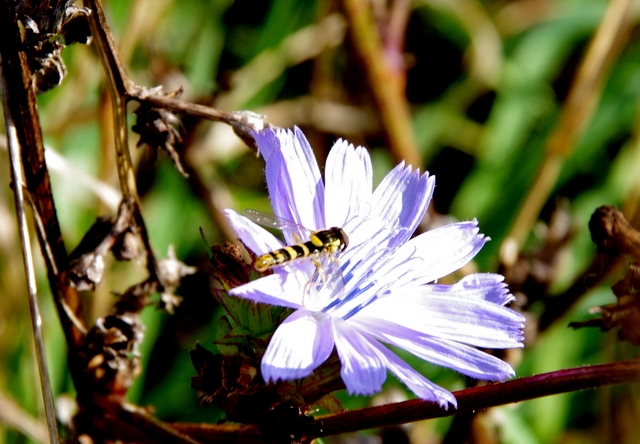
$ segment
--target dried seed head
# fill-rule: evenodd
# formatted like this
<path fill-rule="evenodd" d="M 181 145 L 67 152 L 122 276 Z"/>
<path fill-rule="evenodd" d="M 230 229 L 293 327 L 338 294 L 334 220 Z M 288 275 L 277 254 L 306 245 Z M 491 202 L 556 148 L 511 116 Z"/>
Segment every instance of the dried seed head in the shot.
<path fill-rule="evenodd" d="M 132 128 L 134 132 L 141 134 L 137 146 L 145 144 L 150 148 L 152 160 L 157 156 L 157 149 L 161 149 L 168 153 L 178 170 L 185 177 L 189 177 L 181 163 L 177 148 L 182 141 L 180 133 L 182 127 L 180 119 L 173 113 L 161 108 L 157 108 L 147 103 L 142 103 L 134 112 L 137 117 L 136 123 Z M 180 94 L 181 90 L 165 94 L 167 97 L 174 97 Z M 157 94 L 162 94 L 160 88 L 152 90 Z"/>

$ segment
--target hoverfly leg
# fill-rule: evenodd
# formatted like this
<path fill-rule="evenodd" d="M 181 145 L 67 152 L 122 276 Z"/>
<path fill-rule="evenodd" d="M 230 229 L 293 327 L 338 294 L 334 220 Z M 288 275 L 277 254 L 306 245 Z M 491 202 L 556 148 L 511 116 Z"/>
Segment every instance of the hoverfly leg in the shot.
<path fill-rule="evenodd" d="M 305 288 L 305 293 L 311 290 L 311 285 L 316 285 L 316 290 L 323 286 L 323 292 L 328 292 L 331 296 L 331 298 L 335 297 L 342 298 L 344 291 L 345 281 L 340 266 L 339 260 L 333 255 L 329 255 L 312 258 L 312 262 L 316 268 L 311 278 L 308 282 Z"/>
<path fill-rule="evenodd" d="M 313 276 L 312 277 L 312 281 L 317 279 L 318 277 L 320 283 L 324 283 L 326 281 L 326 277 L 324 272 L 323 267 L 319 260 L 312 256 L 311 261 L 314 266 L 315 266 L 316 270 Z"/>

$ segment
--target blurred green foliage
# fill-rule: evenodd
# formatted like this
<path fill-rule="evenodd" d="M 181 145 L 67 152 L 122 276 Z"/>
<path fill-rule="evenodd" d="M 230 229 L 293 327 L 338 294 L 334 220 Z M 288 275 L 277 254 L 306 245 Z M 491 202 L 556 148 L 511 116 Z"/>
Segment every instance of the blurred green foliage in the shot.
<path fill-rule="evenodd" d="M 434 205 L 439 212 L 460 219 L 477 218 L 482 231 L 493 238 L 476 260 L 480 271 L 493 271 L 498 265 L 498 250 L 543 160 L 546 141 L 557 120 L 580 61 L 608 6 L 605 0 L 460 1 L 450 3 L 426 0 L 412 2 L 406 35 L 407 64 L 407 96 L 411 104 L 414 129 L 425 168 L 438 176 Z M 343 40 L 320 49 L 302 46 L 295 58 L 283 43 L 341 8 L 330 2 L 298 2 L 291 0 L 186 1 L 114 0 L 106 2 L 109 21 L 132 79 L 148 87 L 163 83 L 168 91 L 183 86 L 185 99 L 235 110 L 247 108 L 266 115 L 269 122 L 279 126 L 302 125 L 321 162 L 334 140 L 342 136 L 371 149 L 376 178 L 380 178 L 394 165 L 385 136 L 376 115 L 366 76 L 347 34 Z M 206 255 L 197 229 L 202 226 L 212 244 L 226 240 L 194 182 L 179 175 L 164 152 L 153 162 L 146 147 L 136 148 L 137 135 L 130 133 L 130 144 L 137 168 L 145 218 L 156 253 L 162 258 L 173 244 L 179 259 L 201 270 L 186 279 L 178 293 L 185 299 L 173 317 L 150 308 L 144 310 L 145 338 L 141 349 L 145 371 L 128 394 L 130 402 L 153 406 L 158 417 L 166 421 L 215 422 L 222 418 L 218 410 L 199 406 L 189 380 L 195 373 L 187 353 L 198 341 L 210 350 L 220 312 L 212 297 Z M 566 201 L 575 234 L 554 264 L 552 288 L 556 293 L 567 287 L 596 256 L 586 227 L 590 214 L 601 204 L 622 205 L 639 190 L 640 146 L 636 140 L 640 83 L 640 42 L 635 15 L 635 29 L 611 71 L 593 117 L 566 161 L 540 216 L 540 225 L 548 220 L 558 201 Z M 75 179 L 79 170 L 117 190 L 104 77 L 100 62 L 91 48 L 74 45 L 63 53 L 69 72 L 62 86 L 38 98 L 46 145 L 63 155 L 70 165 L 52 172 L 54 194 L 67 248 L 71 250 L 98 216 L 114 210 Z M 635 421 L 637 386 L 555 396 L 497 409 L 491 415 L 503 442 L 518 444 L 554 443 L 638 442 L 638 432 L 624 429 Z M 7 180 L 0 198 L 0 363 L 0 396 L 14 399 L 25 414 L 41 417 L 37 379 L 11 193 Z M 186 163 L 195 167 L 221 207 L 268 209 L 261 161 L 222 125 L 184 120 Z M 519 376 L 637 356 L 637 348 L 618 342 L 613 332 L 567 329 L 568 321 L 587 319 L 589 307 L 615 302 L 609 287 L 592 288 L 570 312 L 537 338 L 531 337 L 516 369 Z M 73 392 L 65 361 L 66 350 L 40 260 L 39 289 L 55 396 Z M 121 291 L 144 277 L 144 267 L 110 263 L 103 286 L 84 299 L 91 319 L 105 314 L 113 301 L 112 291 Z M 331 116 L 305 109 L 299 100 L 311 99 L 354 108 L 354 126 L 337 125 Z M 410 432 L 416 442 L 439 442 L 452 419 L 417 422 Z M 404 356 L 435 382 L 453 390 L 465 387 L 459 376 Z M 469 30 L 487 26 L 489 39 L 477 42 L 480 57 L 474 61 L 468 52 L 475 37 Z M 369 405 L 369 399 L 338 394 L 347 409 Z M 0 443 L 31 441 L 8 427 L 0 435 Z M 268 79 L 248 96 L 240 73 L 249 78 Z M 402 387 L 389 376 L 387 396 L 407 396 Z M 493 55 L 484 78 L 478 77 L 476 64 Z M 533 230 L 526 247 L 538 246 L 540 230 Z M 0 161 L 8 172 L 7 156 L 3 150 Z M 358 126 L 360 112 L 368 125 Z M 271 63 L 257 63 L 268 56 Z M 466 16 L 467 7 L 477 12 Z"/>

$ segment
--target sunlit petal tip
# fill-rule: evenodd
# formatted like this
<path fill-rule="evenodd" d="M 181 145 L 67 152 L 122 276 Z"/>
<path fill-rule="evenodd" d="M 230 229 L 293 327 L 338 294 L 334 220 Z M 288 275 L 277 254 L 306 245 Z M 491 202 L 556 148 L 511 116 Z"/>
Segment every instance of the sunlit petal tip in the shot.
<path fill-rule="evenodd" d="M 251 133 L 255 140 L 259 151 L 262 156 L 265 160 L 271 159 L 271 156 L 279 151 L 280 145 L 280 140 L 278 136 L 278 132 L 272 128 L 268 127 L 260 131 L 255 131 Z"/>
<path fill-rule="evenodd" d="M 371 395 L 377 393 L 382 389 L 382 385 L 386 379 L 386 369 L 378 363 L 371 367 L 359 367 L 355 369 L 345 362 L 344 356 L 340 356 L 343 363 L 341 371 L 341 376 L 349 393 L 361 395 Z M 354 363 L 353 360 L 349 362 Z"/>
<path fill-rule="evenodd" d="M 457 406 L 457 401 L 454 395 L 450 392 L 436 385 L 425 379 L 429 384 L 418 384 L 406 381 L 399 377 L 400 380 L 408 386 L 417 397 L 423 400 L 437 403 L 442 408 L 446 410 L 451 406 L 455 409 Z"/>
<path fill-rule="evenodd" d="M 488 366 L 486 373 L 478 376 L 472 376 L 479 380 L 494 381 L 503 382 L 516 376 L 515 371 L 510 365 L 503 361 L 491 355 L 487 355 L 494 359 L 493 365 L 489 368 Z"/>
<path fill-rule="evenodd" d="M 258 147 L 266 162 L 265 174 L 270 197 L 274 213 L 278 217 L 289 220 L 313 230 L 324 228 L 324 210 L 323 206 L 324 188 L 320 171 L 311 148 L 303 133 L 295 126 L 293 131 L 286 129 L 265 129 L 255 135 Z"/>
<path fill-rule="evenodd" d="M 467 294 L 471 293 L 476 297 L 480 297 L 486 301 L 501 305 L 504 305 L 515 300 L 515 296 L 510 292 L 508 286 L 504 281 L 504 276 L 493 273 L 476 273 L 465 276 L 451 288 L 459 289 L 461 294 Z"/>
<path fill-rule="evenodd" d="M 333 151 L 334 149 L 338 153 L 346 153 L 347 150 L 355 148 L 353 146 L 353 145 L 346 140 L 341 138 L 340 138 L 336 141 L 335 141 L 331 149 Z"/>
<path fill-rule="evenodd" d="M 292 140 L 294 148 L 301 151 L 305 158 L 312 159 L 313 163 L 315 163 L 315 157 L 313 157 L 313 151 L 306 137 L 299 127 L 294 126 L 294 130 L 293 134 L 290 129 L 286 135 L 287 140 Z"/>
<path fill-rule="evenodd" d="M 428 194 L 432 194 L 435 187 L 436 176 L 431 174 L 427 171 L 420 176 L 420 179 L 426 189 Z"/>
<path fill-rule="evenodd" d="M 373 370 L 369 371 L 361 371 L 356 375 L 347 375 L 343 372 L 340 373 L 347 389 L 347 392 L 352 395 L 361 395 L 365 396 L 372 395 L 381 391 L 382 389 L 382 385 L 387 377 L 379 378 L 380 372 Z M 386 371 L 384 371 L 382 376 L 385 376 Z"/>
<path fill-rule="evenodd" d="M 443 389 L 437 390 L 427 389 L 423 391 L 418 390 L 417 394 L 415 393 L 417 397 L 426 401 L 437 403 L 443 410 L 448 410 L 450 406 L 457 410 L 457 401 L 454 395 L 448 391 Z"/>

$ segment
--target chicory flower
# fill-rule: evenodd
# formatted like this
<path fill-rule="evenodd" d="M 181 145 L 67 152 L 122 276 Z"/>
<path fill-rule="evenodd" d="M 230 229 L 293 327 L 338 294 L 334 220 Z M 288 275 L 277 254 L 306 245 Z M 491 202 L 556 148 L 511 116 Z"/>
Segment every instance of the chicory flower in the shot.
<path fill-rule="evenodd" d="M 324 182 L 311 148 L 301 130 L 267 129 L 253 134 L 265 162 L 268 188 L 275 216 L 297 223 L 282 230 L 288 246 L 309 236 L 298 225 L 316 231 L 339 226 L 349 235 L 349 246 L 332 259 L 338 263 L 341 276 L 318 276 L 316 260 L 300 259 L 273 268 L 272 274 L 230 290 L 230 294 L 258 302 L 287 307 L 295 310 L 274 332 L 261 363 L 261 372 L 266 382 L 307 377 L 327 359 L 335 348 L 341 361 L 341 376 L 350 394 L 368 395 L 380 391 L 388 369 L 420 398 L 436 402 L 445 408 L 456 403 L 455 397 L 420 374 L 389 349 L 385 344 L 399 347 L 426 361 L 455 370 L 476 379 L 501 380 L 514 376 L 514 371 L 507 363 L 474 347 L 505 349 L 522 346 L 524 317 L 504 305 L 514 300 L 500 274 L 472 273 L 453 285 L 438 284 L 437 280 L 457 270 L 472 259 L 488 239 L 479 233 L 476 220 L 452 223 L 411 237 L 426 213 L 435 185 L 435 177 L 400 164 L 373 190 L 371 161 L 367 151 L 340 139 L 334 146 L 327 157 Z M 281 240 L 245 217 L 231 210 L 225 212 L 241 241 L 255 254 L 264 254 L 283 247 Z"/>

